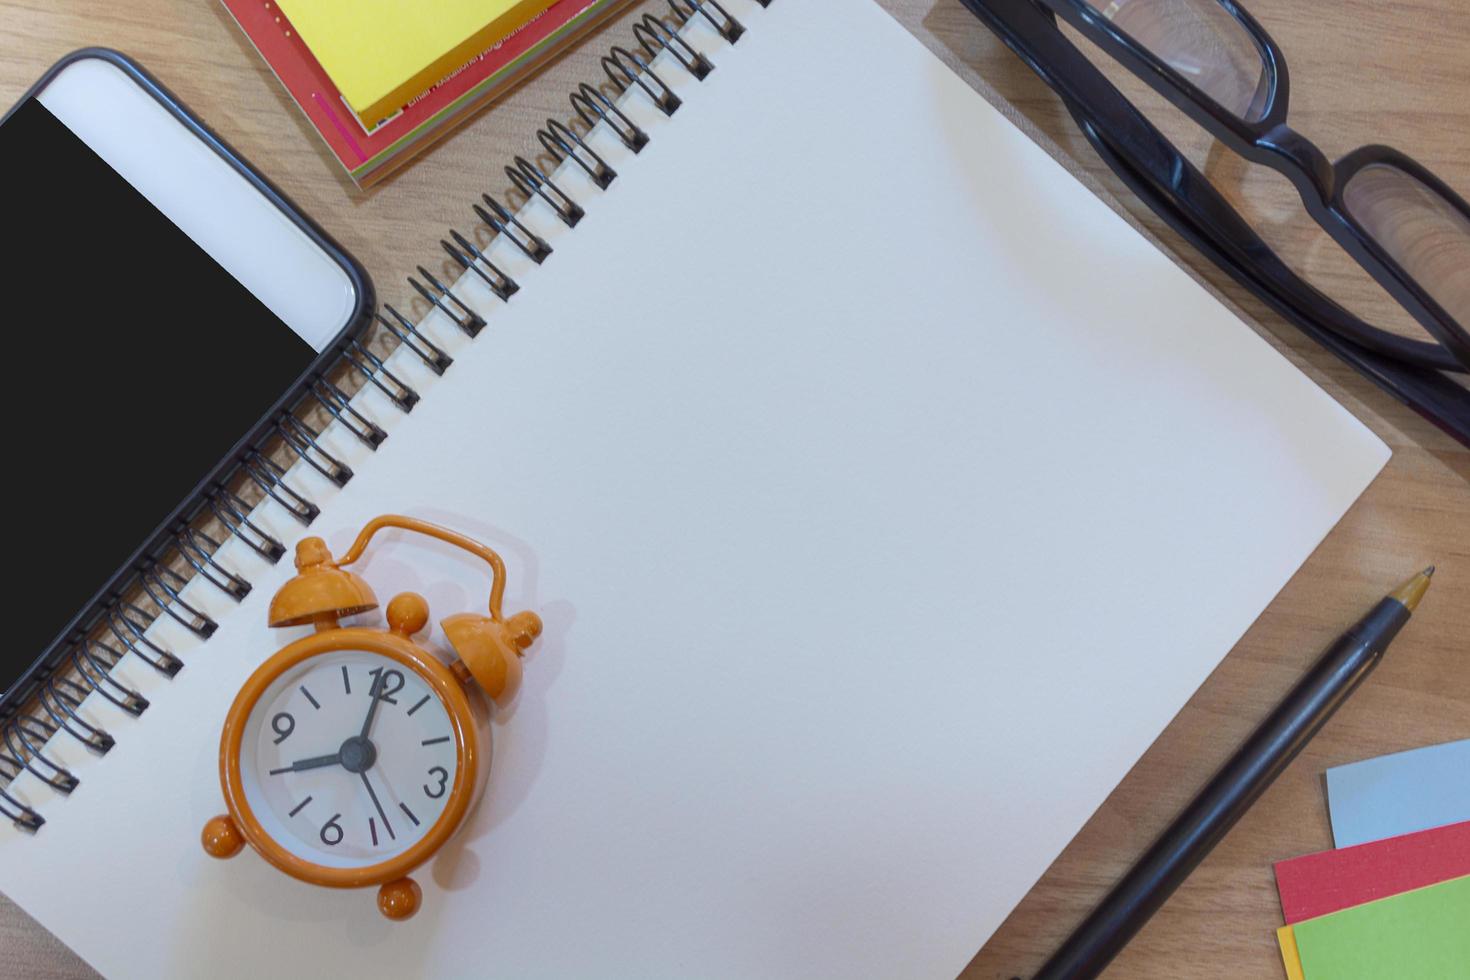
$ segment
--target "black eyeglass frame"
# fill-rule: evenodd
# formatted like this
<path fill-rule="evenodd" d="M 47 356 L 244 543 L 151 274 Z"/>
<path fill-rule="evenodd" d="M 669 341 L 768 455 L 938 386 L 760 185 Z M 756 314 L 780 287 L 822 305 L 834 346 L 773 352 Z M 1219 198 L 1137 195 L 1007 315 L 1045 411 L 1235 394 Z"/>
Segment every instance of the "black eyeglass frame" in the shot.
<path fill-rule="evenodd" d="M 1441 372 L 1465 370 L 1458 360 L 1440 344 L 1406 338 L 1370 326 L 1317 290 L 1285 265 L 1231 204 L 1058 28 L 1055 12 L 1041 0 L 960 0 L 963 4 L 1055 92 L 1101 158 L 1149 208 L 1201 253 L 1288 321 L 1389 393 L 1464 444 L 1470 447 L 1470 391 Z M 1251 126 L 1197 93 L 1205 111 L 1225 116 L 1226 145 L 1255 141 L 1255 131 L 1272 132 L 1285 108 L 1284 63 L 1273 41 L 1264 48 L 1274 83 L 1274 96 L 1264 117 Z M 1161 85 L 1176 87 L 1172 70 L 1160 64 Z M 1378 147 L 1388 160 L 1401 161 L 1403 155 Z M 1199 122 L 1212 134 L 1218 131 L 1214 123 Z M 1432 187 L 1443 188 L 1443 183 L 1429 174 Z M 1424 174 L 1411 160 L 1409 173 Z M 1125 37 L 1117 43 L 1138 46 Z"/>
<path fill-rule="evenodd" d="M 1360 147 L 1333 164 L 1317 145 L 1287 125 L 1290 102 L 1290 78 L 1284 52 L 1259 22 L 1234 0 L 1213 0 L 1245 29 L 1261 54 L 1267 79 L 1267 101 L 1260 119 L 1249 120 L 1231 112 L 1110 21 L 1086 0 L 1037 0 L 1146 82 L 1152 89 L 1242 157 L 1281 173 L 1295 186 L 1309 215 L 1456 359 L 1459 370 L 1470 370 L 1470 333 L 1385 250 L 1347 208 L 1342 195 L 1352 178 L 1369 166 L 1384 164 L 1400 169 L 1430 188 L 1470 221 L 1470 204 L 1429 170 L 1403 152 L 1380 144 Z"/>

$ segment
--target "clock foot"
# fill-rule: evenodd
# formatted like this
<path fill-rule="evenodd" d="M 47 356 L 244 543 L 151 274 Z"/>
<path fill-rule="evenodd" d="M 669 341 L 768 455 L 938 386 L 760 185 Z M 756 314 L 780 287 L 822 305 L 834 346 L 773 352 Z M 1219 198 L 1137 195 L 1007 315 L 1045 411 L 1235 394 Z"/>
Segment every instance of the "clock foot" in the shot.
<path fill-rule="evenodd" d="M 379 910 L 386 917 L 395 921 L 403 921 L 413 916 L 419 910 L 422 895 L 420 887 L 411 879 L 405 877 L 385 884 L 380 887 L 377 900 Z"/>
<path fill-rule="evenodd" d="M 245 841 L 237 826 L 229 816 L 221 815 L 213 818 L 206 823 L 201 835 L 202 846 L 209 855 L 218 859 L 226 859 L 235 856 L 243 848 Z"/>

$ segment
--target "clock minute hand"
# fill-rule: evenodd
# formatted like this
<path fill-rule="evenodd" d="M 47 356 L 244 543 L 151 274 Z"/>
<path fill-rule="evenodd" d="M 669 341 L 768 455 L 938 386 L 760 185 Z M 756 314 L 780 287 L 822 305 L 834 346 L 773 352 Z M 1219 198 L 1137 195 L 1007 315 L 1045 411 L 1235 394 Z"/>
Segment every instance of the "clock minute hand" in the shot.
<path fill-rule="evenodd" d="M 366 770 L 359 773 L 380 818 L 390 838 L 396 840 L 396 836 L 369 779 Z"/>
<path fill-rule="evenodd" d="M 286 767 L 270 770 L 269 774 L 274 775 L 289 772 L 295 772 L 341 764 L 341 755 L 340 751 L 331 755 L 314 757 L 297 761 Z"/>

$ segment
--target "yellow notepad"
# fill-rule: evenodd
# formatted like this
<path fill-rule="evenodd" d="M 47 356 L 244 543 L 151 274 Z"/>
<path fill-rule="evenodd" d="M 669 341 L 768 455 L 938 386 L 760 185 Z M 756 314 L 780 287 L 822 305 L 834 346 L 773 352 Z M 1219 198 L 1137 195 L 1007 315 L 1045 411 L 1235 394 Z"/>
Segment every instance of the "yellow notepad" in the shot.
<path fill-rule="evenodd" d="M 382 120 L 479 53 L 487 49 L 552 4 L 553 0 L 314 0 L 277 0 L 281 9 L 352 108 L 370 126 Z"/>

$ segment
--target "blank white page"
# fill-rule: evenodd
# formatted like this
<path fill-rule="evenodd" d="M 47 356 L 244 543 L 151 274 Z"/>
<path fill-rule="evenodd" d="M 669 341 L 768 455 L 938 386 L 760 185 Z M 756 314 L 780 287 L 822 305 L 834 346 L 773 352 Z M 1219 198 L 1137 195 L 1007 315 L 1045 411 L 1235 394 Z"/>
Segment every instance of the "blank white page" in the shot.
<path fill-rule="evenodd" d="M 490 326 L 472 343 L 437 319 L 428 326 L 458 357 L 441 382 L 396 360 L 426 391 L 376 454 L 332 433 L 358 475 L 337 494 L 308 472 L 296 477 L 327 504 L 314 529 L 340 550 L 371 515 L 403 511 L 455 526 L 503 550 L 511 571 L 507 608 L 534 607 L 547 621 L 514 708 L 496 720 L 490 788 L 461 835 L 423 870 L 424 909 L 405 925 L 380 919 L 371 892 L 330 892 L 286 879 L 249 851 L 227 864 L 204 857 L 197 833 L 222 807 L 215 766 L 219 725 L 243 678 L 288 637 L 264 628 L 267 599 L 291 569 L 264 567 L 235 543 L 224 552 L 257 586 L 238 608 L 195 588 L 224 624 L 171 683 L 126 666 L 155 702 L 136 722 L 89 707 L 119 738 L 108 758 L 57 745 L 83 782 L 67 800 L 16 782 L 49 822 L 35 838 L 0 833 L 0 887 L 104 972 L 121 976 L 950 977 L 964 966 L 1385 463 L 1386 447 L 872 5 L 850 0 L 726 0 L 749 31 L 733 48 L 695 31 L 717 68 L 702 84 L 659 62 L 686 102 L 671 120 L 658 117 L 641 94 L 627 102 L 653 139 L 635 159 L 600 129 L 595 141 L 621 175 L 606 193 L 562 173 L 588 215 L 566 231 L 540 206 L 526 216 L 556 247 L 540 269 L 495 246 L 524 289 L 506 305 L 464 282 Z M 425 592 L 436 616 L 483 606 L 488 588 L 475 564 L 395 534 L 361 570 L 383 600 L 402 587 Z M 293 542 L 302 532 L 270 509 L 260 518 Z M 372 391 L 363 410 L 391 419 Z"/>

